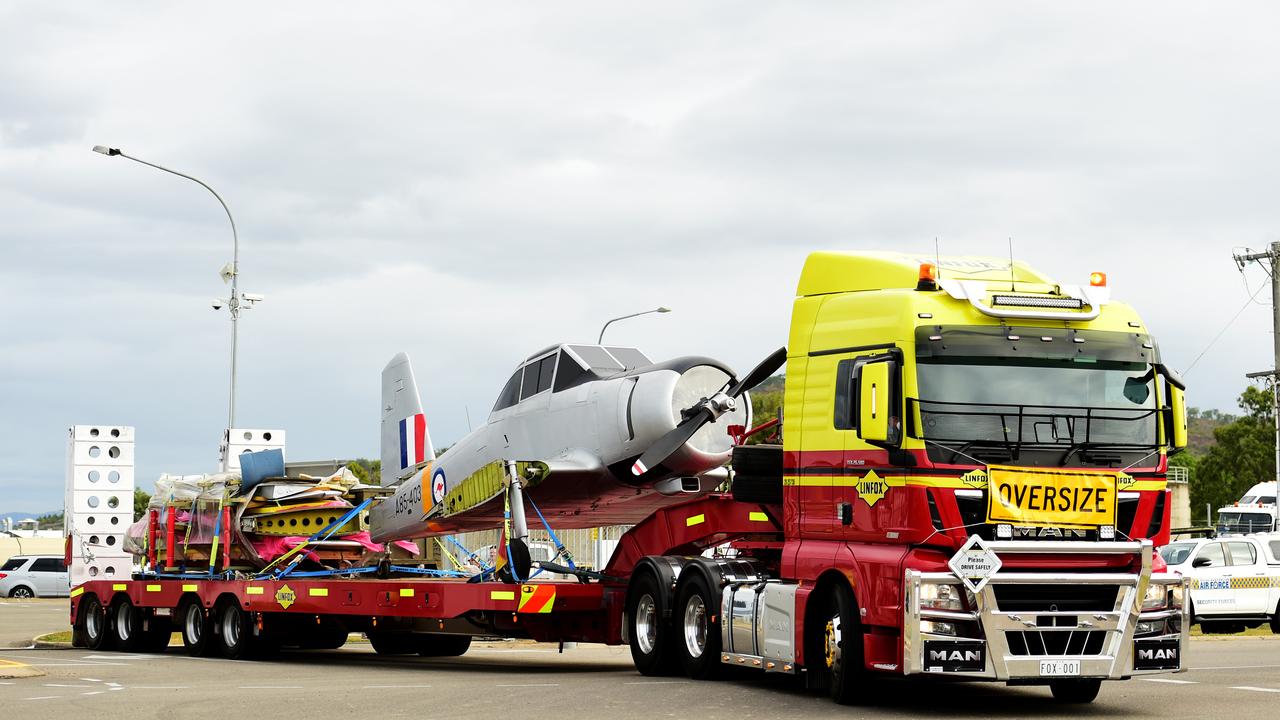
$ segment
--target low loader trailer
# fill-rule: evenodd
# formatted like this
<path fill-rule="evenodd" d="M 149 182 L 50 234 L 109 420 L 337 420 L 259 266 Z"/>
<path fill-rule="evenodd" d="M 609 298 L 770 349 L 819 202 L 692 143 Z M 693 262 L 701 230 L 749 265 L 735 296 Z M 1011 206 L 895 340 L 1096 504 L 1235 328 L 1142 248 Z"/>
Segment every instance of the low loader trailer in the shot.
<path fill-rule="evenodd" d="M 843 704 L 865 701 L 878 675 L 899 675 L 1048 686 L 1059 702 L 1090 702 L 1104 681 L 1185 670 L 1189 623 L 1185 578 L 1167 571 L 1154 547 L 1168 542 L 1171 506 L 1165 479 L 1168 455 L 1187 444 L 1182 381 L 1161 362 L 1156 344 L 1132 308 L 1113 302 L 1101 272 L 1083 286 L 1059 284 L 1020 263 L 972 258 L 923 258 L 887 253 L 815 253 L 806 263 L 798 288 L 788 346 L 780 444 L 735 447 L 729 492 L 698 496 L 658 509 L 625 534 L 606 567 L 572 581 L 484 582 L 422 576 L 387 564 L 363 574 L 316 577 L 301 573 L 234 579 L 141 575 L 125 581 L 93 580 L 72 590 L 71 617 L 77 641 L 95 649 L 160 650 L 180 631 L 187 652 L 239 658 L 279 647 L 333 648 L 362 631 L 379 654 L 460 655 L 477 636 L 629 645 L 637 671 L 712 679 L 729 666 L 798 676 Z"/>

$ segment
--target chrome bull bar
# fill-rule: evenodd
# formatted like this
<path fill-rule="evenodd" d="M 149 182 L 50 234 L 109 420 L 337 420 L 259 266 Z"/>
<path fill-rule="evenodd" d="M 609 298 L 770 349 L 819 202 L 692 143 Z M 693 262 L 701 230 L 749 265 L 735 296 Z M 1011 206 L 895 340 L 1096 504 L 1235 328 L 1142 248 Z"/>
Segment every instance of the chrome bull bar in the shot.
<path fill-rule="evenodd" d="M 977 594 L 962 590 L 954 595 L 965 598 L 963 608 L 940 608 L 924 592 L 928 585 L 959 585 L 958 578 L 950 572 L 926 573 L 908 569 L 904 576 L 903 670 L 907 674 L 935 674 L 1003 681 L 1043 682 L 1060 676 L 1046 675 L 1046 663 L 1054 669 L 1069 667 L 1072 677 L 1114 679 L 1184 670 L 1189 628 L 1187 580 L 1176 573 L 1151 574 L 1153 547 L 1149 540 L 1129 542 L 1041 541 L 997 541 L 984 543 L 999 556 L 1034 554 L 1072 556 L 1105 554 L 1139 556 L 1140 572 L 995 572 Z M 1057 607 L 1055 587 L 1060 587 L 1062 597 L 1083 592 L 1104 602 L 1109 597 L 1108 588 L 1115 588 L 1114 600 L 1089 607 Z M 961 648 L 959 664 L 940 663 L 938 648 Z M 1142 609 L 1152 585 L 1164 588 L 1151 608 Z M 1009 605 L 1001 608 L 1002 595 Z"/>

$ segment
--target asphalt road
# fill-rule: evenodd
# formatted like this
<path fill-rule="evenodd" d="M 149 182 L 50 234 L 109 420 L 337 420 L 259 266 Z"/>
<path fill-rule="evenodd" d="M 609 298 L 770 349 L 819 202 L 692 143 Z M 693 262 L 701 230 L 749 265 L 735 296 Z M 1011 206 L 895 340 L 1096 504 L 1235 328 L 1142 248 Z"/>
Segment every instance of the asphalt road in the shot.
<path fill-rule="evenodd" d="M 176 648 L 160 655 L 97 653 L 84 650 L 0 649 L 0 659 L 27 663 L 48 673 L 42 678 L 0 680 L 0 714 L 7 718 L 218 718 L 244 716 L 421 718 L 433 717 L 535 720 L 567 717 L 642 718 L 945 717 L 1194 717 L 1222 715 L 1225 707 L 1236 717 L 1271 716 L 1280 698 L 1280 637 L 1195 639 L 1188 673 L 1104 684 L 1100 698 L 1088 707 L 1057 707 L 1045 688 L 1012 688 L 989 684 L 941 684 L 897 680 L 885 681 L 869 707 L 842 708 L 803 690 L 787 677 L 747 675 L 718 682 L 694 682 L 678 678 L 646 678 L 633 671 L 627 649 L 582 645 L 559 654 L 554 646 L 526 643 L 477 643 L 464 657 L 451 659 L 380 658 L 364 643 L 352 643 L 338 651 L 288 654 L 266 662 L 189 658 Z M 5 600 L 0 603 L 0 645 L 62 627 L 65 609 L 63 602 L 25 603 L 20 608 Z"/>

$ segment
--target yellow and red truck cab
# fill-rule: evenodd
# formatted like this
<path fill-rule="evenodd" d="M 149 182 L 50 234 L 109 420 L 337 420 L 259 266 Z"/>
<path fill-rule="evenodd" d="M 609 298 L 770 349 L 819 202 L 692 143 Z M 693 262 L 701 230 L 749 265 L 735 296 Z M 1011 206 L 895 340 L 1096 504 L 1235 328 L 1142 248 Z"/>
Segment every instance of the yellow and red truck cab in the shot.
<path fill-rule="evenodd" d="M 1161 365 L 1157 345 L 1132 307 L 1110 300 L 1105 274 L 1095 273 L 1082 285 L 1060 284 L 1019 262 L 978 258 L 936 258 L 887 253 L 812 253 L 800 277 L 791 325 L 783 413 L 783 501 L 786 530 L 779 575 L 799 582 L 795 616 L 812 626 L 825 616 L 839 622 L 837 585 L 845 585 L 856 605 L 864 668 L 1038 682 L 1061 670 L 1073 678 L 1120 678 L 1146 671 L 1178 669 L 1186 634 L 1180 578 L 1152 574 L 1152 546 L 1169 542 L 1170 503 L 1165 484 L 1166 449 L 1186 445 L 1181 381 Z M 946 563 L 975 535 L 1003 564 L 978 593 L 965 590 Z M 832 654 L 797 622 L 797 655 L 810 667 L 814 651 Z M 1066 666 L 1040 660 L 1073 658 Z"/>

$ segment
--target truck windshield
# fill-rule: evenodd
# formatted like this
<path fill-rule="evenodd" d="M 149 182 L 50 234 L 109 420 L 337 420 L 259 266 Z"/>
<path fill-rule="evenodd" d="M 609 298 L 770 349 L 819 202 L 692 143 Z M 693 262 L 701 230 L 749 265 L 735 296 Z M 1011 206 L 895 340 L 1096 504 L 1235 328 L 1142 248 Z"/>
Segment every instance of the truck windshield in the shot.
<path fill-rule="evenodd" d="M 1274 518 L 1273 514 L 1262 512 L 1219 511 L 1217 529 L 1221 533 L 1239 533 L 1244 534 L 1271 531 Z"/>
<path fill-rule="evenodd" d="M 943 356 L 918 359 L 920 436 L 952 451 L 929 454 L 941 461 L 966 463 L 965 455 L 986 461 L 1015 461 L 1037 465 L 1118 466 L 1139 460 L 1156 448 L 1156 409 L 1153 372 L 1149 364 L 1114 360 Z"/>

